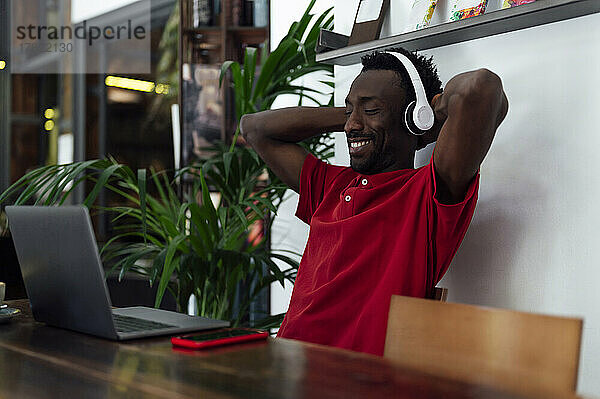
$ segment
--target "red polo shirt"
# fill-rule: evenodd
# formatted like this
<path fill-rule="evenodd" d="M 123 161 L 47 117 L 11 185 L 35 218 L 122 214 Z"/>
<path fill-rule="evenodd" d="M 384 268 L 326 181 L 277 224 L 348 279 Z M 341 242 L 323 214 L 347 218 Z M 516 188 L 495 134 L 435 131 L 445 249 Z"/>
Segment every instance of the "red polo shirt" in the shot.
<path fill-rule="evenodd" d="M 446 271 L 466 232 L 476 205 L 479 174 L 471 183 L 463 202 L 452 205 L 440 204 L 435 197 L 436 184 L 432 161 L 422 168 L 395 171 L 371 175 L 361 175 L 349 167 L 331 166 L 308 154 L 302 167 L 300 183 L 300 197 L 296 216 L 310 225 L 309 239 L 299 268 L 288 312 L 279 331 L 278 336 L 382 355 L 384 345 L 390 299 L 393 294 L 417 297 L 430 297 L 434 287 Z"/>

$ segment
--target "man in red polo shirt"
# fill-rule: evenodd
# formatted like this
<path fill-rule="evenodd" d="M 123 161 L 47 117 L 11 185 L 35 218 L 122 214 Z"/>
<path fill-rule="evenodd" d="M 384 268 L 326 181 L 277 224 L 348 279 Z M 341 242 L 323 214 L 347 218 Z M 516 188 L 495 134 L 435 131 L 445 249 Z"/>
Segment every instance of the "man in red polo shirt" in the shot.
<path fill-rule="evenodd" d="M 459 74 L 450 80 L 443 91 L 432 60 L 396 48 L 410 60 L 418 72 L 435 115 L 435 126 L 423 136 L 412 135 L 405 123 L 405 109 L 415 98 L 415 91 L 405 67 L 394 55 L 379 52 L 363 57 L 363 70 L 354 81 L 346 100 L 346 108 L 320 108 L 299 107 L 268 111 L 244 116 L 241 122 L 241 133 L 273 171 L 300 196 L 296 216 L 310 225 L 309 238 L 299 269 L 288 311 L 277 336 L 335 346 L 380 355 L 383 351 L 390 299 L 394 294 L 429 298 L 438 281 L 443 277 L 466 232 L 475 208 L 479 178 L 478 169 L 490 146 L 496 130 L 507 113 L 508 103 L 498 76 L 484 69 Z M 317 159 L 297 144 L 308 137 L 343 129 L 346 134 L 352 167 L 331 166 Z M 414 151 L 437 140 L 433 155 L 428 165 L 414 170 Z"/>

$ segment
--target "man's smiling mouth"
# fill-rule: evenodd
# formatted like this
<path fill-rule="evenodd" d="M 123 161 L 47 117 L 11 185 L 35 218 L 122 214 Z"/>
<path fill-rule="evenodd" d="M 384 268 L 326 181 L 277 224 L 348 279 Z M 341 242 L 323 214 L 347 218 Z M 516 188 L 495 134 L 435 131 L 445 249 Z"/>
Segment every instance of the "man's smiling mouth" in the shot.
<path fill-rule="evenodd" d="M 349 150 L 350 155 L 357 155 L 361 153 L 365 150 L 372 144 L 373 140 L 374 139 L 366 138 L 361 138 L 363 139 L 358 139 L 348 140 L 348 144 Z"/>
<path fill-rule="evenodd" d="M 370 143 L 373 140 L 366 140 L 362 141 L 356 142 L 351 142 L 350 145 L 351 148 L 359 148 Z"/>

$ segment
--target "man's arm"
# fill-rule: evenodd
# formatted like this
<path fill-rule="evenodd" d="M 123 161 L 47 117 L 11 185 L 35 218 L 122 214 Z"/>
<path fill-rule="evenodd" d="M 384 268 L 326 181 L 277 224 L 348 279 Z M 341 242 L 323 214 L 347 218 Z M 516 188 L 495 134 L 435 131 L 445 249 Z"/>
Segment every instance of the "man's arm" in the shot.
<path fill-rule="evenodd" d="M 463 199 L 470 182 L 477 172 L 490 147 L 496 131 L 508 112 L 508 102 L 499 77 L 487 69 L 480 69 L 475 71 L 460 74 L 452 78 L 447 84 L 442 94 L 434 97 L 432 104 L 440 133 L 434 151 L 434 162 L 438 183 L 437 198 L 444 203 L 457 203 Z"/>
<path fill-rule="evenodd" d="M 342 131 L 346 120 L 345 115 L 345 108 L 324 107 L 320 108 L 310 107 L 294 107 L 260 112 L 243 116 L 240 123 L 241 131 L 244 138 L 277 176 L 295 192 L 299 192 L 299 185 L 301 169 L 308 152 L 297 143 L 313 136 L 334 131 Z"/>

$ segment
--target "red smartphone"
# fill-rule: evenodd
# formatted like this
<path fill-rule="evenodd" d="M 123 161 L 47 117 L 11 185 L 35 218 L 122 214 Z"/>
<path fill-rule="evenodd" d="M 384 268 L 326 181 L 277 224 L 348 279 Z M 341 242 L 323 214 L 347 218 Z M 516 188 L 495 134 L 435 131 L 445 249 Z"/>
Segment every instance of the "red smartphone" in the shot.
<path fill-rule="evenodd" d="M 269 332 L 246 328 L 224 328 L 221 329 L 180 336 L 172 337 L 171 341 L 174 346 L 184 347 L 191 349 L 201 349 L 224 345 L 264 339 L 268 338 Z"/>

